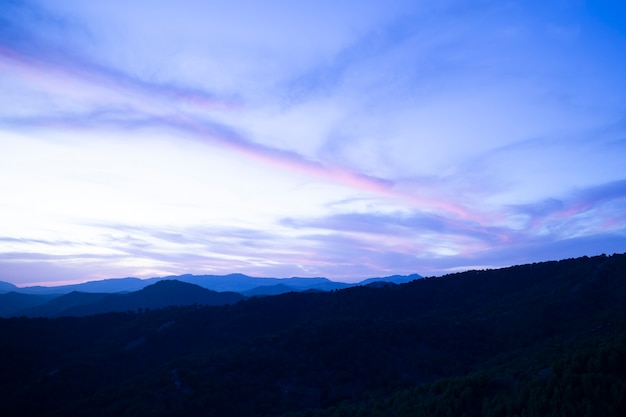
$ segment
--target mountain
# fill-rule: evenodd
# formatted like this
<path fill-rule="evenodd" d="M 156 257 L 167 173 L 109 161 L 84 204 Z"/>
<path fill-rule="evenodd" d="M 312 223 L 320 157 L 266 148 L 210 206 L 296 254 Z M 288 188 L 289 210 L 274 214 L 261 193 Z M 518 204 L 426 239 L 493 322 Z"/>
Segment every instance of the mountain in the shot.
<path fill-rule="evenodd" d="M 17 312 L 35 307 L 44 304 L 50 300 L 53 296 L 25 294 L 14 292 L 9 292 L 4 294 L 0 294 L 0 317 L 7 317 L 15 315 Z"/>
<path fill-rule="evenodd" d="M 12 284 L 0 282 L 0 292 L 16 291 L 24 294 L 53 295 L 67 294 L 75 291 L 87 293 L 113 293 L 138 291 L 156 282 L 164 280 L 175 280 L 198 285 L 207 289 L 219 292 L 234 292 L 243 293 L 252 291 L 255 295 L 273 295 L 278 294 L 270 287 L 278 285 L 287 286 L 292 291 L 304 291 L 312 289 L 326 291 L 341 289 L 359 285 L 366 285 L 372 282 L 379 281 L 399 283 L 404 283 L 421 277 L 416 274 L 405 276 L 396 275 L 383 278 L 373 278 L 360 282 L 351 284 L 333 281 L 326 278 L 303 278 L 299 277 L 283 278 L 264 278 L 252 277 L 241 274 L 232 274 L 220 276 L 214 275 L 196 275 L 186 274 L 176 276 L 156 277 L 148 279 L 130 278 L 115 278 L 68 285 L 48 287 L 44 286 L 38 286 L 19 288 Z M 256 288 L 266 288 L 268 292 L 261 290 Z"/>
<path fill-rule="evenodd" d="M 286 278 L 263 278 L 251 277 L 241 274 L 217 275 L 196 275 L 186 274 L 144 279 L 134 278 L 113 278 L 68 285 L 61 285 L 53 287 L 38 286 L 19 288 L 12 284 L 0 282 L 0 293 L 13 291 L 25 294 L 48 295 L 57 295 L 68 294 L 75 291 L 94 293 L 113 293 L 138 291 L 156 282 L 166 280 L 173 280 L 195 284 L 210 290 L 221 292 L 230 291 L 240 293 L 252 291 L 257 295 L 275 295 L 271 287 L 275 285 L 287 286 L 293 291 L 305 291 L 310 289 L 324 291 L 336 290 L 361 285 L 365 285 L 377 281 L 392 282 L 398 284 L 408 282 L 422 277 L 416 274 L 406 276 L 398 275 L 382 278 L 372 278 L 359 282 L 350 284 L 343 282 L 332 281 L 326 278 L 302 278 L 298 277 Z M 267 288 L 268 294 L 259 288 Z"/>
<path fill-rule="evenodd" d="M 258 296 L 277 295 L 282 293 L 314 290 L 324 291 L 346 288 L 353 285 L 360 285 L 334 282 L 324 278 L 255 278 L 240 274 L 231 274 L 226 276 L 203 275 L 185 275 L 173 277 L 144 279 L 132 278 L 109 279 L 76 284 L 52 287 L 39 286 L 22 288 L 16 288 L 20 294 L 7 296 L 4 306 L 0 308 L 0 317 L 23 315 L 31 317 L 54 317 L 75 315 L 80 316 L 117 311 L 134 310 L 140 308 L 159 308 L 177 305 L 188 305 L 196 303 L 204 305 L 218 305 L 234 303 L 246 297 L 227 288 L 244 289 L 245 296 Z M 159 295 L 157 289 L 162 289 L 163 293 Z M 217 288 L 218 292 L 208 288 Z M 11 288 L 11 283 L 6 288 Z"/>
<path fill-rule="evenodd" d="M 415 274 L 405 276 L 401 275 L 395 275 L 386 277 L 378 278 L 372 278 L 359 282 L 359 285 L 369 285 L 373 283 L 387 282 L 395 284 L 402 284 L 410 282 L 422 278 L 422 276 Z"/>
<path fill-rule="evenodd" d="M 173 279 L 198 285 L 214 291 L 232 291 L 240 293 L 262 285 L 274 284 L 273 280 L 271 277 L 269 281 L 265 281 L 267 278 L 256 278 L 241 274 L 230 274 L 221 276 L 213 275 L 197 275 L 185 274 L 185 275 L 165 277 L 168 279 Z"/>
<path fill-rule="evenodd" d="M 275 285 L 269 285 L 256 287 L 250 290 L 245 291 L 242 294 L 249 297 L 254 296 L 261 296 L 278 295 L 291 292 L 296 292 L 300 290 L 283 284 L 277 284 Z"/>
<path fill-rule="evenodd" d="M 342 289 L 359 284 L 349 284 L 340 282 L 332 281 L 326 278 L 307 278 L 293 277 L 291 278 L 281 279 L 279 282 L 297 289 L 301 291 L 313 289 L 315 290 L 326 291 Z"/>
<path fill-rule="evenodd" d="M 345 288 L 352 284 L 348 284 L 332 281 L 326 278 L 302 278 L 298 277 L 286 278 L 265 278 L 251 277 L 241 274 L 230 274 L 225 276 L 205 275 L 186 275 L 166 277 L 166 279 L 174 279 L 202 286 L 202 287 L 216 291 L 232 291 L 242 293 L 252 290 L 259 287 L 267 287 L 275 285 L 285 285 L 297 291 L 302 291 L 310 289 L 331 290 Z"/>
<path fill-rule="evenodd" d="M 242 300 L 246 297 L 239 294 L 230 292 L 215 292 L 196 285 L 173 280 L 162 280 L 137 291 L 128 293 L 85 293 L 76 291 L 53 299 L 45 304 L 20 312 L 23 315 L 33 317 L 83 316 L 122 311 L 136 311 L 140 309 L 147 309 L 162 308 L 174 306 L 201 305 L 220 305 L 231 304 Z"/>
<path fill-rule="evenodd" d="M 137 278 L 114 278 L 75 284 L 49 287 L 45 286 L 36 286 L 20 288 L 16 290 L 22 293 L 29 294 L 67 294 L 75 291 L 79 292 L 94 293 L 111 293 L 137 291 L 155 282 L 158 278 L 144 280 Z"/>
<path fill-rule="evenodd" d="M 246 298 L 240 294 L 232 292 L 218 292 L 206 289 L 200 286 L 176 280 L 163 280 L 144 288 L 145 289 L 136 292 L 124 295 L 117 295 L 120 300 L 125 300 L 128 305 L 138 305 L 144 308 L 159 308 L 167 306 L 184 305 L 192 305 L 194 304 L 212 306 L 233 304 Z"/>
<path fill-rule="evenodd" d="M 75 416 L 83 415 L 160 416 L 337 416 L 469 416 L 521 415 L 532 416 L 589 415 L 604 417 L 626 414 L 626 254 L 530 264 L 495 270 L 473 271 L 391 285 L 358 286 L 330 292 L 291 292 L 275 296 L 257 297 L 222 306 L 188 306 L 41 320 L 24 318 L 0 319 L 0 358 L 11 358 L 0 362 L 0 415 Z M 173 293 L 182 288 L 179 283 L 162 282 L 138 292 Z"/>
<path fill-rule="evenodd" d="M 0 294 L 6 293 L 19 290 L 18 287 L 10 283 L 2 281 L 0 281 Z"/>
<path fill-rule="evenodd" d="M 55 317 L 72 315 L 72 311 L 81 307 L 90 305 L 98 302 L 104 298 L 111 295 L 107 293 L 89 293 L 74 291 L 73 292 L 52 298 L 50 301 L 27 309 L 22 309 L 15 312 L 11 315 L 20 315 L 30 317 Z"/>

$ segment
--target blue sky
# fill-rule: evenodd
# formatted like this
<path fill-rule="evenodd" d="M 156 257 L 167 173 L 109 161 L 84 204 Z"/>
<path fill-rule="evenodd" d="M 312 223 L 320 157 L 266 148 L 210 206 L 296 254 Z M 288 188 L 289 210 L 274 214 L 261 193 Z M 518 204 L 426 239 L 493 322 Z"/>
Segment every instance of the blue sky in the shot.
<path fill-rule="evenodd" d="M 0 280 L 21 284 L 74 282 L 112 277 L 244 273 L 256 276 L 321 276 L 343 281 L 398 274 L 438 275 L 455 271 L 626 251 L 626 9 L 619 1 L 317 1 L 152 1 L 4 0 L 0 12 Z"/>

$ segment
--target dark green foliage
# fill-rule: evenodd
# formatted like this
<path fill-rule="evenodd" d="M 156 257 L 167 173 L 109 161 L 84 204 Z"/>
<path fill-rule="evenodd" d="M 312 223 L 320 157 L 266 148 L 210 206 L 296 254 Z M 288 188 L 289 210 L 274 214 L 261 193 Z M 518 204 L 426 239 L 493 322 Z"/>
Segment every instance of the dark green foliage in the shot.
<path fill-rule="evenodd" d="M 290 293 L 274 297 L 254 298 L 231 305 L 215 307 L 183 307 L 108 314 L 80 318 L 0 320 L 0 388 L 3 393 L 0 415 L 75 416 L 206 416 L 421 416 L 479 416 L 625 415 L 626 341 L 626 254 L 535 264 L 490 271 L 475 271 L 392 286 L 351 288 L 327 293 Z"/>
<path fill-rule="evenodd" d="M 344 404 L 323 410 L 316 410 L 299 413 L 290 413 L 289 417 L 369 417 L 474 416 L 488 417 L 493 416 L 547 417 L 576 416 L 626 416 L 626 331 L 615 336 L 601 342 L 595 341 L 588 346 L 572 350 L 571 355 L 564 355 L 543 370 L 529 370 L 518 364 L 516 374 L 501 375 L 493 368 L 490 373 L 474 373 L 467 376 L 444 379 L 414 388 L 399 391 L 384 399 L 375 399 L 357 404 Z"/>

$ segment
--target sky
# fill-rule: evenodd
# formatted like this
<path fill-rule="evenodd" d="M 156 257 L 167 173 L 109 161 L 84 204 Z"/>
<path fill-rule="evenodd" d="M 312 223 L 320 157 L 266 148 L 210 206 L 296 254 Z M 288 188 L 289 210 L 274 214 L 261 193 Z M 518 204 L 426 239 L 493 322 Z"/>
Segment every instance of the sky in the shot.
<path fill-rule="evenodd" d="M 109 0 L 0 0 L 0 280 L 22 285 L 52 285 L 116 277 L 243 273 L 263 277 L 322 277 L 347 282 L 396 274 L 440 275 L 453 272 L 626 251 L 626 5 L 621 1 L 444 1 L 321 0 L 317 1 Z"/>

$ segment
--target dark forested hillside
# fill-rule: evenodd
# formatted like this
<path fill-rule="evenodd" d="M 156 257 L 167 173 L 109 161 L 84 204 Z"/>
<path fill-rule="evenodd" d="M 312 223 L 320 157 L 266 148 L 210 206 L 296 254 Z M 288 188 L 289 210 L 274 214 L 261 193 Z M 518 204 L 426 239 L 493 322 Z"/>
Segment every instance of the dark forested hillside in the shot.
<path fill-rule="evenodd" d="M 209 306 L 231 304 L 247 298 L 240 294 L 232 292 L 215 292 L 197 285 L 173 280 L 160 280 L 155 283 L 137 291 L 126 293 L 96 293 L 75 291 L 62 295 L 43 295 L 23 294 L 12 292 L 0 295 L 0 315 L 17 317 L 21 316 L 34 317 L 48 317 L 85 316 L 112 312 L 135 311 L 139 310 L 198 304 Z"/>
<path fill-rule="evenodd" d="M 396 285 L 363 286 L 330 292 L 294 293 L 246 300 L 230 305 L 210 307 L 193 306 L 107 314 L 77 318 L 39 319 L 17 318 L 0 320 L 0 364 L 1 415 L 67 416 L 72 415 L 115 416 L 240 416 L 317 415 L 321 416 L 516 415 L 625 415 L 626 387 L 626 255 L 613 255 L 525 265 L 497 270 L 473 271 Z"/>

